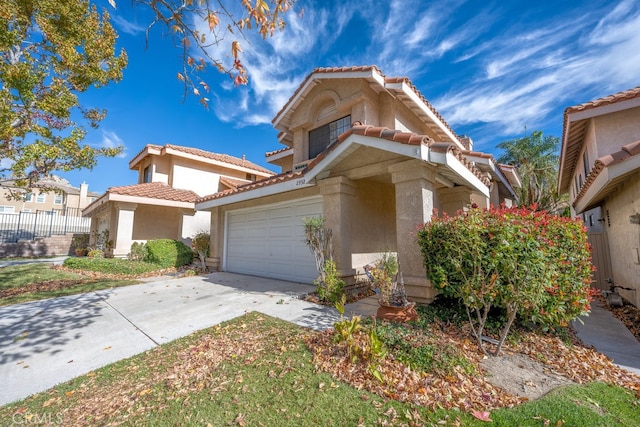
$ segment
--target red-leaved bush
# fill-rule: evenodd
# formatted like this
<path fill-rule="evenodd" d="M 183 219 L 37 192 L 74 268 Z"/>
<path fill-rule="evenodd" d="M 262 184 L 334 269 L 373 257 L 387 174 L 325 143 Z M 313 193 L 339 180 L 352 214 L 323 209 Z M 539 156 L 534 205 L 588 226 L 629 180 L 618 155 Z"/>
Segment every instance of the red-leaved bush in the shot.
<path fill-rule="evenodd" d="M 563 325 L 590 310 L 590 284 L 592 271 L 589 245 L 584 227 L 578 220 L 552 215 L 544 211 L 521 207 L 508 208 L 502 207 L 487 209 L 474 209 L 451 216 L 437 214 L 418 230 L 418 238 L 430 281 L 446 295 L 460 298 L 466 306 L 475 336 L 483 350 L 483 330 L 491 307 L 501 307 L 507 310 L 507 321 L 502 330 L 497 348 L 494 354 L 498 354 L 516 316 L 544 325 Z"/>

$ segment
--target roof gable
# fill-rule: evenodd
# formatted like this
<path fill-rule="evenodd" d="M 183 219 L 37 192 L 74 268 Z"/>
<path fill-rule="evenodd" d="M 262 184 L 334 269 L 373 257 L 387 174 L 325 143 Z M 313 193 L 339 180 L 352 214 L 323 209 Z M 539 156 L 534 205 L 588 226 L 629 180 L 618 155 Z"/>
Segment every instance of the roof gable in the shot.
<path fill-rule="evenodd" d="M 454 131 L 432 105 L 418 90 L 407 77 L 387 77 L 375 66 L 354 66 L 350 67 L 317 68 L 308 75 L 277 114 L 272 121 L 274 127 L 280 129 L 289 127 L 289 122 L 295 110 L 306 98 L 312 89 L 323 80 L 332 79 L 361 79 L 367 81 L 370 87 L 377 92 L 386 91 L 398 99 L 420 120 L 432 130 L 439 140 L 455 144 L 461 149 L 466 148 Z"/>

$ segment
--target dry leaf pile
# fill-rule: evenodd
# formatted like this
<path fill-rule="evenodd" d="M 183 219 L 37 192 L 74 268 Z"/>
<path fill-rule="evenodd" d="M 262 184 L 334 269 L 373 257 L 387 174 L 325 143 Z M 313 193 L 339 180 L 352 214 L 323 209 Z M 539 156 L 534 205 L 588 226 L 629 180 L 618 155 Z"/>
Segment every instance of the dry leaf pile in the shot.
<path fill-rule="evenodd" d="M 469 339 L 470 335 L 465 329 L 450 325 L 433 324 L 425 333 L 442 345 L 455 345 L 475 368 L 474 372 L 468 373 L 458 366 L 452 373 L 446 374 L 415 372 L 389 355 L 382 361 L 379 370 L 383 376 L 384 382 L 377 381 L 369 371 L 367 363 L 361 362 L 352 363 L 346 346 L 334 344 L 332 330 L 309 337 L 307 343 L 314 355 L 314 362 L 319 370 L 327 372 L 359 389 L 365 389 L 384 397 L 410 402 L 430 408 L 457 408 L 466 412 L 489 410 L 504 407 L 512 407 L 526 400 L 491 384 L 480 364 L 483 355 L 475 342 Z M 503 352 L 522 353 L 544 364 L 545 369 L 579 383 L 602 381 L 624 387 L 640 393 L 640 377 L 615 366 L 607 357 L 578 343 L 567 344 L 557 337 L 522 331 L 520 343 L 505 345 Z M 357 339 L 365 342 L 362 334 Z M 519 379 L 513 378 L 514 383 Z"/>
<path fill-rule="evenodd" d="M 145 361 L 142 365 L 132 364 L 126 368 L 127 372 L 116 374 L 105 380 L 94 372 L 87 374 L 81 387 L 64 395 L 54 394 L 44 405 L 49 406 L 60 404 L 66 408 L 61 414 L 65 420 L 72 420 L 75 426 L 119 425 L 150 412 L 158 411 L 175 402 L 185 406 L 196 405 L 190 401 L 190 394 L 205 389 L 214 394 L 232 387 L 238 388 L 243 381 L 243 374 L 240 370 L 232 375 L 212 375 L 216 367 L 231 360 L 244 360 L 245 366 L 256 362 L 264 352 L 284 353 L 290 348 L 298 348 L 299 335 L 274 328 L 272 332 L 256 333 L 254 328 L 249 322 L 238 325 L 216 326 L 213 333 L 202 335 L 193 345 L 174 355 L 170 348 L 159 347 L 149 351 Z M 286 357 L 268 361 L 272 366 L 273 375 L 281 375 L 292 370 Z M 141 372 L 145 374 L 132 383 L 131 377 L 136 376 Z M 258 316 L 251 321 L 259 322 L 264 319 Z M 170 368 L 166 368 L 169 357 L 172 361 Z"/>
<path fill-rule="evenodd" d="M 0 290 L 0 298 L 5 298 L 26 293 L 48 292 L 49 291 L 58 290 L 89 282 L 89 280 L 83 279 L 63 279 L 61 280 L 53 280 L 36 283 L 32 283 L 24 286 Z"/>

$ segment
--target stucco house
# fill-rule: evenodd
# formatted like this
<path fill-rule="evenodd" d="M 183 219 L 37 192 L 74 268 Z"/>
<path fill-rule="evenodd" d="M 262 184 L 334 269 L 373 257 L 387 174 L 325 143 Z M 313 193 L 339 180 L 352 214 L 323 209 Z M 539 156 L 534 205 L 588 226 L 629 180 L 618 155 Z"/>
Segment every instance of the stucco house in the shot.
<path fill-rule="evenodd" d="M 568 193 L 572 212 L 582 217 L 588 229 L 596 271 L 593 278 L 598 289 L 609 289 L 605 279 L 611 278 L 619 285 L 636 289 L 632 291 L 621 291 L 622 295 L 636 306 L 640 306 L 640 86 L 632 89 L 565 109 L 558 187 L 560 193 Z"/>
<path fill-rule="evenodd" d="M 129 162 L 129 169 L 138 171 L 138 183 L 134 185 L 111 187 L 100 197 L 84 209 L 83 215 L 91 218 L 91 231 L 99 233 L 109 229 L 109 239 L 113 241 L 113 256 L 122 257 L 127 255 L 133 242 L 144 242 L 151 239 L 168 238 L 185 241 L 201 230 L 210 230 L 210 212 L 196 212 L 194 204 L 200 196 L 232 188 L 271 176 L 273 172 L 245 159 L 188 147 L 167 144 L 163 146 L 149 144 Z"/>
<path fill-rule="evenodd" d="M 17 213 L 21 212 L 32 213 L 39 211 L 55 211 L 66 215 L 80 216 L 82 209 L 95 200 L 99 195 L 88 190 L 88 183 L 83 183 L 78 187 L 74 187 L 64 178 L 54 175 L 50 175 L 36 183 L 30 192 L 15 188 L 12 180 L 4 181 L 0 187 L 0 213 Z M 20 199 L 13 197 L 16 193 L 21 195 Z"/>
<path fill-rule="evenodd" d="M 319 68 L 308 75 L 271 122 L 280 132 L 277 141 L 285 147 L 266 154 L 268 162 L 281 167 L 282 174 L 198 198 L 196 209 L 211 212 L 211 265 L 226 271 L 311 283 L 317 276 L 313 257 L 304 242 L 303 217 L 323 215 L 327 226 L 333 230 L 333 248 L 338 271 L 346 280 L 352 280 L 367 255 L 388 251 L 397 252 L 408 296 L 416 301 L 430 302 L 436 294 L 427 279 L 419 248 L 413 235 L 416 226 L 430 220 L 434 208 L 451 214 L 474 203 L 483 206 L 513 201 L 518 181 L 513 169 L 499 165 L 492 156 L 473 151 L 471 139 L 458 136 L 408 78 L 388 78 L 375 66 Z"/>

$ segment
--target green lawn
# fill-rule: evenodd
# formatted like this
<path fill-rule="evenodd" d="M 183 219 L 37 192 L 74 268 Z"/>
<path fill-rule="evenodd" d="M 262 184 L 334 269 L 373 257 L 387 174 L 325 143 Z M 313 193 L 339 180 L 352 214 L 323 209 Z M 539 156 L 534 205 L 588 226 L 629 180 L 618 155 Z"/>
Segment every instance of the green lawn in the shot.
<path fill-rule="evenodd" d="M 41 263 L 32 263 L 0 268 L 0 306 L 4 306 L 14 304 L 93 291 L 103 289 L 129 285 L 137 283 L 135 280 L 92 277 L 78 273 L 53 269 L 49 264 Z"/>
<path fill-rule="evenodd" d="M 305 337 L 314 333 L 289 323 L 257 313 L 251 313 L 226 323 L 194 334 L 82 376 L 48 391 L 11 405 L 0 407 L 0 420 L 7 422 L 30 419 L 47 414 L 63 421 L 63 425 L 128 425 L 173 426 L 177 425 L 284 426 L 464 425 L 479 426 L 489 424 L 457 410 L 430 410 L 410 404 L 387 399 L 353 387 L 315 369 L 310 352 L 304 344 Z M 513 408 L 490 411 L 490 417 L 496 426 L 622 426 L 640 425 L 640 400 L 626 389 L 601 383 L 590 383 L 556 390 L 542 399 Z"/>

